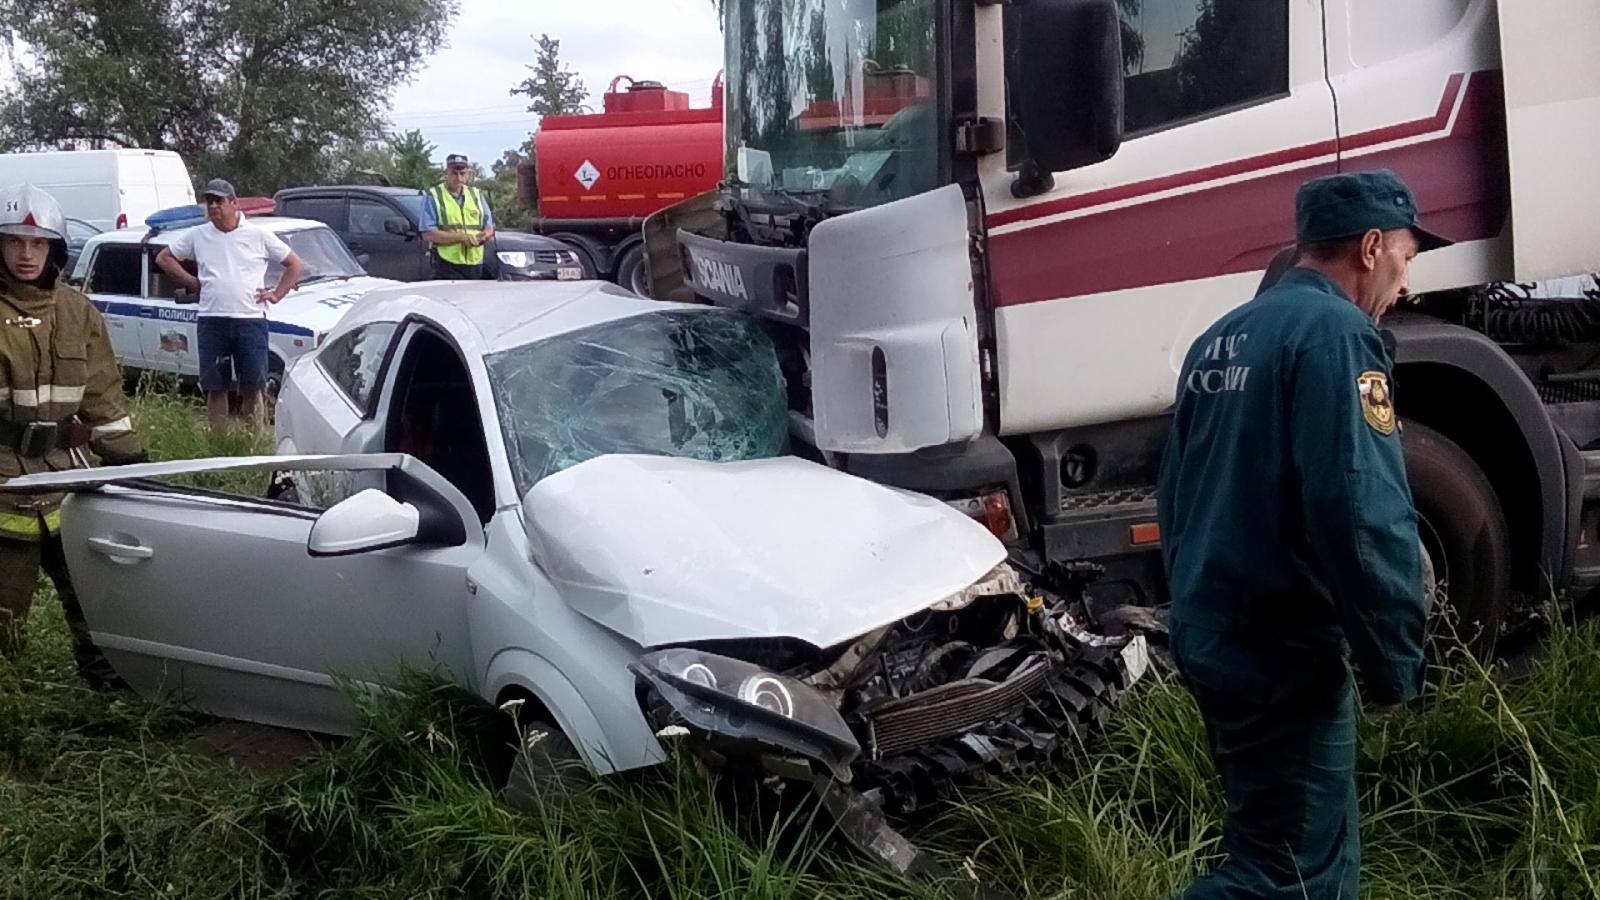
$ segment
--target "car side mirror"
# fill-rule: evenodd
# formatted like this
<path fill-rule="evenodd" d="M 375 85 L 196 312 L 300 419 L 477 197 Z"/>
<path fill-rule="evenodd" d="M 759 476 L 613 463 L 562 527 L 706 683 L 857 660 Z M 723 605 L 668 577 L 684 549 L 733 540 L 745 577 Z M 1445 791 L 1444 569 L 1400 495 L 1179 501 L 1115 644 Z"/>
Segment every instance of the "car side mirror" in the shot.
<path fill-rule="evenodd" d="M 1124 95 L 1121 26 L 1117 0 L 1031 0 L 1005 9 L 1006 70 L 1013 116 L 1025 136 L 1026 154 L 1012 192 L 1019 197 L 1035 196 L 1054 187 L 1053 172 L 1071 170 L 1110 159 L 1121 146 L 1124 123 Z"/>
<path fill-rule="evenodd" d="M 358 264 L 365 268 L 370 260 L 370 254 L 363 252 L 355 256 Z"/>
<path fill-rule="evenodd" d="M 406 219 L 397 217 L 389 217 L 384 222 L 384 229 L 387 233 L 398 236 L 407 237 L 411 235 L 413 230 L 411 225 Z"/>
<path fill-rule="evenodd" d="M 325 557 L 358 554 L 402 545 L 416 541 L 421 530 L 421 513 L 416 506 L 396 500 L 383 491 L 371 488 L 361 491 L 329 508 L 316 519 L 310 531 L 307 548 L 312 557 Z"/>

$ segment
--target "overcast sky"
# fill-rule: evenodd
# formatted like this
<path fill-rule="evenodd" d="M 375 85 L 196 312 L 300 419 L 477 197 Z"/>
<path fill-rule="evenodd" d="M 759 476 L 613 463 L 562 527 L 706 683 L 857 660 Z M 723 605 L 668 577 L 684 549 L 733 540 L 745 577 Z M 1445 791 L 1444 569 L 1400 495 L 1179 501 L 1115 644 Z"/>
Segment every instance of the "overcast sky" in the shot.
<path fill-rule="evenodd" d="M 419 129 L 436 147 L 440 161 L 445 153 L 464 152 L 486 167 L 504 151 L 520 145 L 535 126 L 535 116 L 526 111 L 527 97 L 509 95 L 509 89 L 531 74 L 525 67 L 533 62 L 540 32 L 561 40 L 561 58 L 582 77 L 591 94 L 590 104 L 598 111 L 601 95 L 613 77 L 622 74 L 665 82 L 674 89 L 688 91 L 695 106 L 707 105 L 712 81 L 721 66 L 720 34 L 710 0 L 527 0 L 460 0 L 460 12 L 447 37 L 448 46 L 429 59 L 414 81 L 395 92 L 390 119 L 397 130 Z"/>

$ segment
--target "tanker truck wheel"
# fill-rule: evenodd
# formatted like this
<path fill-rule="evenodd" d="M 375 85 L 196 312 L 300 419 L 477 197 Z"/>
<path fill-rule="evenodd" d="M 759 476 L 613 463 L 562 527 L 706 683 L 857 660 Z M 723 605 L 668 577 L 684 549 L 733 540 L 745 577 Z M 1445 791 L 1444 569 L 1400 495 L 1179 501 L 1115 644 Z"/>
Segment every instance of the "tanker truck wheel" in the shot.
<path fill-rule="evenodd" d="M 641 296 L 648 296 L 649 287 L 645 269 L 645 258 L 642 243 L 634 243 L 622 256 L 616 271 L 616 280 L 617 284 Z"/>
<path fill-rule="evenodd" d="M 1405 423 L 1403 437 L 1405 468 L 1419 516 L 1419 535 L 1426 558 L 1424 568 L 1432 568 L 1436 587 L 1430 603 L 1429 626 L 1436 648 L 1465 647 L 1485 656 L 1492 650 L 1510 594 L 1511 554 L 1509 531 L 1498 498 L 1481 468 L 1461 447 L 1438 432 L 1416 423 Z"/>

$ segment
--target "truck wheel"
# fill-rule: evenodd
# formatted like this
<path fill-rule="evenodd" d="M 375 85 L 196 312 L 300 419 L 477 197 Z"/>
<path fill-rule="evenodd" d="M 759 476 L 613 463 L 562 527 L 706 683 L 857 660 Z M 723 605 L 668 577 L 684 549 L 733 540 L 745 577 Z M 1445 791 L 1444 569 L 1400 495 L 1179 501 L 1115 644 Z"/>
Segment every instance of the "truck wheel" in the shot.
<path fill-rule="evenodd" d="M 1508 528 L 1495 491 L 1480 467 L 1460 446 L 1436 431 L 1411 422 L 1404 426 L 1403 445 L 1406 471 L 1419 517 L 1419 537 L 1438 588 L 1431 600 L 1430 631 L 1445 646 L 1466 646 L 1483 653 L 1493 647 L 1510 594 L 1511 552 Z"/>
<path fill-rule="evenodd" d="M 567 241 L 567 245 L 576 255 L 584 273 L 583 280 L 593 280 L 603 278 L 601 272 L 593 254 L 581 244 L 574 241 Z"/>
<path fill-rule="evenodd" d="M 643 245 L 635 243 L 624 253 L 617 268 L 616 279 L 617 284 L 641 296 L 648 296 L 649 287 L 646 275 Z"/>

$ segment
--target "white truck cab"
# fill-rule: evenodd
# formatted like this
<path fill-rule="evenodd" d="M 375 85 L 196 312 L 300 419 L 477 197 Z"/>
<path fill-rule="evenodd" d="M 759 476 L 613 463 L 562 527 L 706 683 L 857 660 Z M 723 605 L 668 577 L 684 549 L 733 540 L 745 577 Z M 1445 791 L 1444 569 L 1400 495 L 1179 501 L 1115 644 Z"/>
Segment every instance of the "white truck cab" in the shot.
<path fill-rule="evenodd" d="M 1590 160 L 1600 136 L 1600 5 L 1590 0 L 1146 0 L 1140 5 L 1107 0 L 885 0 L 818 7 L 807 0 L 726 0 L 726 183 L 715 193 L 660 212 L 645 224 L 654 294 L 678 300 L 692 296 L 773 319 L 793 338 L 796 432 L 826 458 L 858 475 L 968 503 L 1031 562 L 1105 571 L 1091 590 L 1124 603 L 1164 600 L 1153 488 L 1181 362 L 1190 342 L 1224 312 L 1252 298 L 1270 261 L 1293 242 L 1294 191 L 1309 178 L 1341 171 L 1392 168 L 1414 188 L 1422 221 L 1458 243 L 1417 260 L 1410 303 L 1382 322 L 1394 346 L 1398 414 L 1444 440 L 1406 442 L 1428 555 L 1464 606 L 1494 619 L 1512 592 L 1578 594 L 1600 585 L 1600 545 L 1580 538 L 1600 523 L 1600 436 L 1600 289 L 1589 279 L 1519 285 L 1600 271 L 1600 169 Z"/>

